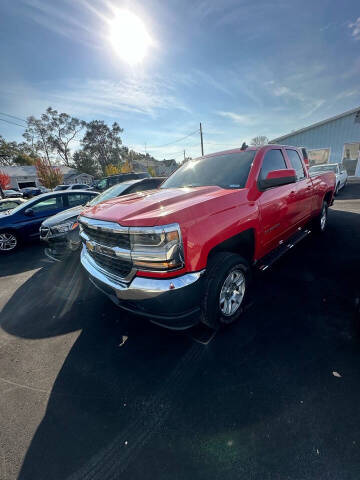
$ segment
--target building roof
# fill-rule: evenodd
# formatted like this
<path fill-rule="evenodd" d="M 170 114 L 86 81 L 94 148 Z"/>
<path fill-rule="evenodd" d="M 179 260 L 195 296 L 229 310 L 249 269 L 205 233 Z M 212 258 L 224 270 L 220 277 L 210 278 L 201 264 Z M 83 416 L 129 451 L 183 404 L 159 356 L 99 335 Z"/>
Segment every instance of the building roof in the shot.
<path fill-rule="evenodd" d="M 0 168 L 0 170 L 11 177 L 37 177 L 36 166 L 5 166 Z M 54 166 L 54 167 L 58 168 L 64 177 L 75 176 L 79 175 L 82 173 L 70 167 L 62 165 Z"/>
<path fill-rule="evenodd" d="M 303 132 L 311 129 L 339 119 L 346 116 L 350 115 L 354 113 L 360 112 L 360 107 L 359 107 L 352 109 L 345 112 L 337 115 L 316 123 L 310 125 L 289 133 L 276 138 L 271 140 L 269 143 L 276 143 L 286 138 Z"/>

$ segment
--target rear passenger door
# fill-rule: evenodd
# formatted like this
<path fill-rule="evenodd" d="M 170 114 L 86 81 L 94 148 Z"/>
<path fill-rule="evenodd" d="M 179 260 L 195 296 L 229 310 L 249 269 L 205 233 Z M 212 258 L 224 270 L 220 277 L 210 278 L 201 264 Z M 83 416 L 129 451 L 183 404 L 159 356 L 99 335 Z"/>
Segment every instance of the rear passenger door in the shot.
<path fill-rule="evenodd" d="M 299 154 L 296 149 L 286 148 L 286 152 L 291 166 L 296 171 L 297 181 L 293 187 L 294 193 L 291 198 L 289 204 L 289 214 L 295 226 L 299 226 L 305 222 L 310 217 L 312 209 L 313 193 L 312 183 L 305 166 L 302 161 Z"/>
<path fill-rule="evenodd" d="M 295 183 L 272 188 L 262 191 L 259 198 L 259 206 L 261 217 L 260 227 L 263 231 L 261 236 L 265 254 L 277 246 L 280 241 L 286 239 L 293 225 L 289 221 L 288 210 L 290 200 L 295 188 Z M 271 171 L 275 170 L 288 169 L 282 149 L 280 148 L 266 151 L 263 158 L 261 168 L 258 179 L 266 179 L 267 174 Z"/>

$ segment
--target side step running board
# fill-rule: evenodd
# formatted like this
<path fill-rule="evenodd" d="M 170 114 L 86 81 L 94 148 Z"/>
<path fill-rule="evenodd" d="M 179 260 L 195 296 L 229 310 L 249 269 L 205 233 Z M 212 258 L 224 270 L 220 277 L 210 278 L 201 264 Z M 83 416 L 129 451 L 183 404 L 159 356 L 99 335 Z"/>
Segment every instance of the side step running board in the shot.
<path fill-rule="evenodd" d="M 257 267 L 259 270 L 264 271 L 270 267 L 274 263 L 283 255 L 296 245 L 298 243 L 305 238 L 311 233 L 311 229 L 299 229 L 296 233 L 286 241 L 282 243 L 275 249 L 267 255 L 260 260 Z"/>

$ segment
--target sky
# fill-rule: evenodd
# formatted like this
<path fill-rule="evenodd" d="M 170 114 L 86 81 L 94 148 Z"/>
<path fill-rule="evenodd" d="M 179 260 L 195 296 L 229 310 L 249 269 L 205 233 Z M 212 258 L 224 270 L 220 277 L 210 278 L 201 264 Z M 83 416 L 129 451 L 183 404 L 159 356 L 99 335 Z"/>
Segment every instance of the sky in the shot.
<path fill-rule="evenodd" d="M 122 139 L 124 144 L 140 152 L 148 152 L 157 158 L 174 158 L 180 162 L 184 152 L 194 158 L 200 155 L 199 122 L 203 125 L 205 154 L 238 146 L 258 135 L 265 135 L 270 139 L 351 109 L 360 106 L 360 5 L 358 0 L 204 0 L 130 0 L 0 0 L 0 118 L 14 123 L 0 122 L 0 134 L 8 140 L 21 141 L 23 119 L 30 115 L 40 116 L 48 106 L 88 121 L 99 118 L 109 124 L 115 121 L 124 129 Z M 147 48 L 145 58 L 135 63 L 129 60 L 134 49 L 134 36 L 124 24 L 113 23 L 125 12 L 140 21 Z"/>

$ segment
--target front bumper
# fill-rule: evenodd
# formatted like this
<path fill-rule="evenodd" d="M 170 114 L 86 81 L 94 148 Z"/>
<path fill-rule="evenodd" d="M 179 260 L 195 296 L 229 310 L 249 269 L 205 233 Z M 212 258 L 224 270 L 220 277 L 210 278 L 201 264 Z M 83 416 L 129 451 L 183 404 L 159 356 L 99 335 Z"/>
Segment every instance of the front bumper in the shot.
<path fill-rule="evenodd" d="M 81 246 L 81 242 L 78 231 L 73 231 L 62 233 L 56 234 L 52 234 L 49 229 L 45 236 L 42 236 L 40 229 L 40 239 L 48 244 L 46 249 L 45 247 L 45 255 L 52 260 L 61 261 L 73 256 L 75 252 L 80 252 Z"/>
<path fill-rule="evenodd" d="M 186 274 L 173 278 L 167 279 L 135 277 L 128 283 L 109 273 L 97 265 L 87 252 L 85 245 L 81 254 L 81 263 L 88 273 L 93 284 L 110 298 L 116 305 L 130 312 L 149 317 L 152 322 L 172 329 L 186 329 L 200 322 L 200 300 L 202 293 L 202 287 L 204 270 Z"/>

